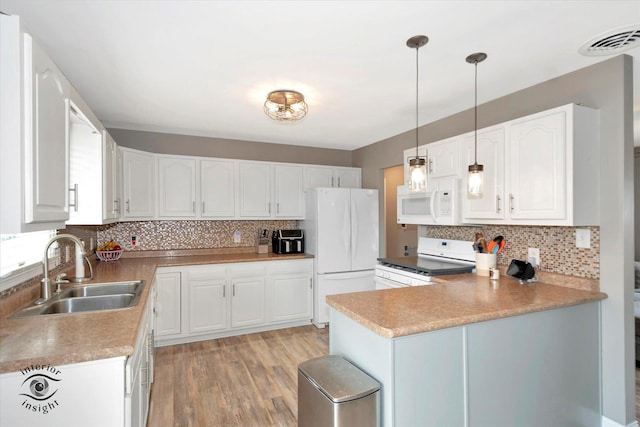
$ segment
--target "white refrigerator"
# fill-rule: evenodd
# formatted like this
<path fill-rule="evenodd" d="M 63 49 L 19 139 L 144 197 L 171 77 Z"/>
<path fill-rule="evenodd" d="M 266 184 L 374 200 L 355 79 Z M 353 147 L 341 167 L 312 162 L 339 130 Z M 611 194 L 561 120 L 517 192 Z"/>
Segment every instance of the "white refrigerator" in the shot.
<path fill-rule="evenodd" d="M 323 328 L 329 321 L 329 308 L 325 299 L 327 295 L 371 290 L 375 290 L 374 277 L 374 270 L 379 254 L 378 190 L 368 189 L 324 188 L 316 188 L 305 191 L 305 220 L 301 221 L 300 228 L 304 231 L 305 245 L 305 252 L 314 255 L 314 305 L 313 322 L 316 327 Z"/>

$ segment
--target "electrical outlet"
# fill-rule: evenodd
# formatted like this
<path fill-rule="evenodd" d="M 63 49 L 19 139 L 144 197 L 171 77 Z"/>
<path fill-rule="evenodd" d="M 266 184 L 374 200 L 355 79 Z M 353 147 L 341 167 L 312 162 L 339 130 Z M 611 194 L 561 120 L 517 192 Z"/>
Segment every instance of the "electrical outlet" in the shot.
<path fill-rule="evenodd" d="M 140 242 L 137 237 L 138 236 L 132 235 L 130 239 L 131 241 L 131 245 L 135 247 L 140 245 Z"/>
<path fill-rule="evenodd" d="M 527 255 L 528 260 L 534 267 L 538 267 L 541 265 L 540 252 L 539 248 L 528 248 L 528 257 Z"/>
<path fill-rule="evenodd" d="M 590 230 L 588 229 L 576 229 L 576 247 L 579 248 L 589 248 L 591 247 L 590 242 Z"/>
<path fill-rule="evenodd" d="M 238 230 L 236 230 L 233 235 L 233 242 L 236 243 L 241 243 L 241 232 Z"/>

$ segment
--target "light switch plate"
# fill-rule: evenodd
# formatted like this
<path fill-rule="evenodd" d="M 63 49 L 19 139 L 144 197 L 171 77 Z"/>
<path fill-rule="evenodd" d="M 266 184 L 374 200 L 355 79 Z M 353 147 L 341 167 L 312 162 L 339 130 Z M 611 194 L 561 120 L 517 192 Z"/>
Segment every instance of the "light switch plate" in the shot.
<path fill-rule="evenodd" d="M 528 254 L 527 259 L 533 266 L 537 268 L 541 265 L 540 253 L 540 249 L 538 248 L 528 248 Z"/>
<path fill-rule="evenodd" d="M 241 232 L 238 230 L 236 230 L 233 235 L 233 242 L 236 243 L 241 243 Z"/>
<path fill-rule="evenodd" d="M 579 248 L 589 248 L 591 247 L 590 242 L 590 229 L 576 229 L 576 247 Z"/>

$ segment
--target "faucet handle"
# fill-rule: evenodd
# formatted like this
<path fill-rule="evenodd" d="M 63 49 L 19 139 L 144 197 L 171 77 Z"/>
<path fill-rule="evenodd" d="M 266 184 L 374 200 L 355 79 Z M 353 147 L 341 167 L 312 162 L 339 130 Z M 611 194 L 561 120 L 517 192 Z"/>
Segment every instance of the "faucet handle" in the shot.
<path fill-rule="evenodd" d="M 66 277 L 66 273 L 60 273 L 62 274 L 58 274 L 53 282 L 53 284 L 57 285 L 56 291 L 54 292 L 59 293 L 61 290 L 61 284 L 65 283 L 69 283 L 69 280 L 65 280 L 64 277 Z"/>

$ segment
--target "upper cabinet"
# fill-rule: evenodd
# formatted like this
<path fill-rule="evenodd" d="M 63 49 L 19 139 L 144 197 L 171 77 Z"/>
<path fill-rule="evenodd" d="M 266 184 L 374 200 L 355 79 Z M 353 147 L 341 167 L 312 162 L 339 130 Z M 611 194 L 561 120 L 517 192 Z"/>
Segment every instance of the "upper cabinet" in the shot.
<path fill-rule="evenodd" d="M 0 186 L 3 208 L 0 217 L 0 228 L 3 233 L 16 233 L 64 227 L 64 223 L 69 217 L 68 197 L 69 173 L 69 144 L 68 125 L 70 84 L 58 68 L 21 24 L 19 17 L 15 16 L 0 15 L 0 49 L 2 56 L 0 64 L 0 149 L 2 153 L 0 167 Z"/>
<path fill-rule="evenodd" d="M 459 176 L 459 138 L 457 137 L 428 144 L 427 149 L 428 160 L 427 161 L 427 168 L 428 178 L 435 178 Z"/>
<path fill-rule="evenodd" d="M 142 151 L 127 149 L 123 149 L 123 192 L 124 208 L 122 214 L 122 218 L 128 220 L 147 220 L 154 219 L 156 212 L 156 160 L 155 155 Z"/>
<path fill-rule="evenodd" d="M 508 122 L 502 125 L 478 132 L 478 163 L 484 164 L 485 188 L 483 198 L 478 200 L 463 200 L 463 221 L 467 223 L 501 223 L 508 224 L 582 226 L 599 224 L 599 115 L 597 110 L 570 104 Z M 463 144 L 468 162 L 473 142 L 466 138 Z M 504 134 L 504 149 L 501 148 Z"/>
<path fill-rule="evenodd" d="M 361 188 L 361 169 L 359 168 L 310 165 L 304 167 L 304 189 L 324 187 L 349 188 Z"/>
<path fill-rule="evenodd" d="M 238 161 L 238 179 L 239 187 L 238 200 L 240 217 L 244 219 L 279 218 L 302 219 L 304 214 L 303 171 L 303 167 L 299 165 L 281 164 L 262 162 Z"/>
<path fill-rule="evenodd" d="M 213 159 L 209 160 L 199 160 L 200 166 L 200 186 L 201 208 L 201 217 L 207 219 L 222 219 L 235 217 L 236 171 L 236 162 L 232 160 Z"/>
<path fill-rule="evenodd" d="M 196 218 L 196 160 L 191 158 L 183 158 L 168 156 L 158 156 L 158 215 L 160 218 L 171 217 Z"/>
<path fill-rule="evenodd" d="M 70 138 L 70 217 L 66 224 L 98 225 L 115 222 L 120 216 L 120 183 L 118 161 L 118 146 L 76 91 L 72 87 L 71 92 L 69 130 Z"/>

